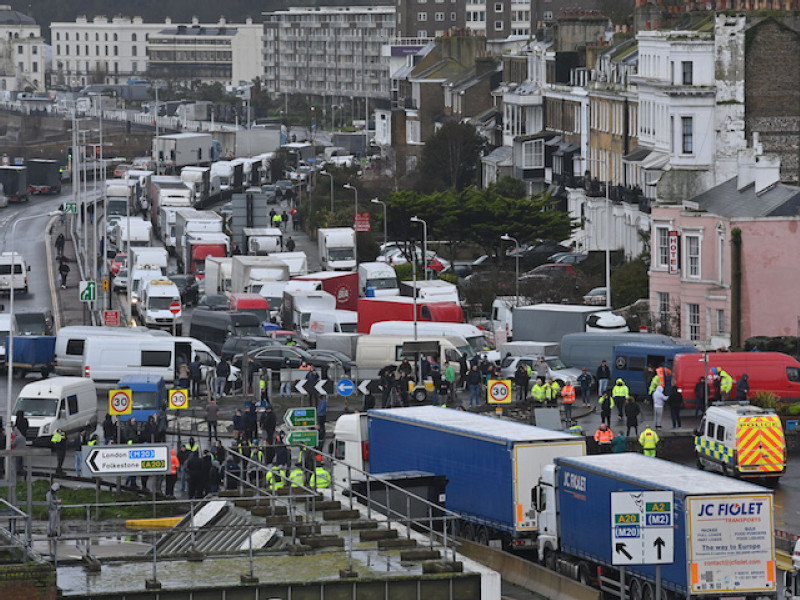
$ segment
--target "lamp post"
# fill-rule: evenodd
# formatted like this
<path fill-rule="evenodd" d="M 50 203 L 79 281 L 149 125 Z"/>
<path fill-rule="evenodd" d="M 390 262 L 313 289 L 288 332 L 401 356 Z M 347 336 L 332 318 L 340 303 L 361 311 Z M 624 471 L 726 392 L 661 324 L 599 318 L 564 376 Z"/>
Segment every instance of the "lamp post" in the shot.
<path fill-rule="evenodd" d="M 8 344 L 6 350 L 7 372 L 6 415 L 5 428 L 6 450 L 11 450 L 11 437 L 12 429 L 11 425 L 12 413 L 12 385 L 13 365 L 14 337 L 16 332 L 14 306 L 15 295 L 14 282 L 14 268 L 17 263 L 14 256 L 15 236 L 16 226 L 22 222 L 46 216 L 54 216 L 62 214 L 61 211 L 52 211 L 46 215 L 41 214 L 19 217 L 12 223 L 9 241 L 9 247 L 12 254 L 12 260 L 9 295 L 9 307 L 10 323 L 8 337 Z M 9 468 L 11 461 L 10 457 L 6 459 L 7 473 L 11 472 Z M 27 276 L 26 272 L 21 275 Z"/>
<path fill-rule="evenodd" d="M 416 216 L 410 218 L 410 222 L 415 222 L 423 224 L 423 266 L 424 280 L 428 280 L 427 271 L 427 263 L 428 265 L 427 256 L 427 223 L 422 219 Z M 414 260 L 416 261 L 416 257 Z"/>
<path fill-rule="evenodd" d="M 350 184 L 346 184 L 342 187 L 345 189 L 352 190 L 354 193 L 354 221 L 353 225 L 354 229 L 354 255 L 356 266 L 358 262 L 357 253 L 357 233 L 355 230 L 355 226 L 357 221 L 358 207 L 358 189 Z"/>
<path fill-rule="evenodd" d="M 511 236 L 507 234 L 503 234 L 500 239 L 506 241 L 512 241 L 515 245 L 515 306 L 519 306 L 519 260 L 520 254 L 519 249 L 520 245 L 518 239 Z"/>
<path fill-rule="evenodd" d="M 334 208 L 334 179 L 333 174 L 326 171 L 320 171 L 318 175 L 324 175 L 330 177 L 330 210 L 333 214 Z"/>
<path fill-rule="evenodd" d="M 387 228 L 387 208 L 386 203 L 376 198 L 371 199 L 371 203 L 375 204 L 379 204 L 383 206 L 383 217 L 384 239 L 384 248 L 386 245 L 388 240 L 387 233 L 388 229 Z"/>

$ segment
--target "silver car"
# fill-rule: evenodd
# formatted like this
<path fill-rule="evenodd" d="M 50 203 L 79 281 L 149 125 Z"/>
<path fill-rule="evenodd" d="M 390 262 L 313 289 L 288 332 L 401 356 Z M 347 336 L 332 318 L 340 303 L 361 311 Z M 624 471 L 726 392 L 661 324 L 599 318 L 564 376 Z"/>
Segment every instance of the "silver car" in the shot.
<path fill-rule="evenodd" d="M 545 361 L 548 366 L 548 376 L 563 386 L 564 382 L 571 379 L 575 385 L 577 378 L 581 373 L 581 369 L 569 367 L 558 357 L 554 356 L 546 356 Z M 504 378 L 513 379 L 514 375 L 519 364 L 522 363 L 530 366 L 532 371 L 532 380 L 536 378 L 535 366 L 538 360 L 539 356 L 507 356 L 502 359 L 501 364 L 501 373 Z"/>

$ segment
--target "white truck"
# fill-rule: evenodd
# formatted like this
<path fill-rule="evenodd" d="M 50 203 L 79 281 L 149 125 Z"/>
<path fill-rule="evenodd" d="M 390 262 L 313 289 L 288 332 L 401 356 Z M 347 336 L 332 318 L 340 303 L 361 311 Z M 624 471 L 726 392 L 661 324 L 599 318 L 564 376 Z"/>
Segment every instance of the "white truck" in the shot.
<path fill-rule="evenodd" d="M 281 319 L 284 329 L 292 329 L 302 334 L 304 330 L 307 337 L 312 312 L 323 311 L 330 312 L 336 310 L 336 299 L 333 295 L 323 291 L 285 290 L 281 307 Z"/>
<path fill-rule="evenodd" d="M 184 239 L 187 234 L 195 235 L 203 233 L 223 233 L 223 220 L 221 216 L 215 212 L 211 211 L 201 211 L 190 208 L 183 208 L 176 211 L 175 218 L 175 245 L 176 249 L 184 246 Z"/>
<path fill-rule="evenodd" d="M 178 210 L 191 208 L 191 201 L 182 190 L 169 189 L 161 191 L 165 193 L 159 197 L 158 230 L 162 241 L 169 252 L 174 254 L 177 243 L 176 238 L 176 228 L 177 214 Z M 191 190 L 186 189 L 191 195 Z"/>
<path fill-rule="evenodd" d="M 279 317 L 284 296 L 284 292 L 288 290 L 317 291 L 321 290 L 321 282 L 317 281 L 290 280 L 288 281 L 260 281 L 260 287 L 257 291 L 260 295 L 267 299 L 270 309 L 270 317 Z"/>
<path fill-rule="evenodd" d="M 356 269 L 356 257 L 355 232 L 353 228 L 318 228 L 318 244 L 321 269 L 326 270 L 352 271 Z"/>
<path fill-rule="evenodd" d="M 401 295 L 411 297 L 416 296 L 418 300 L 422 300 L 436 302 L 452 302 L 460 305 L 460 300 L 457 286 L 448 282 L 441 280 L 417 280 L 416 282 L 412 281 L 402 281 L 400 287 Z"/>
<path fill-rule="evenodd" d="M 264 281 L 286 281 L 290 278 L 288 265 L 269 256 L 234 256 L 232 261 L 231 284 L 231 293 L 258 293 Z"/>
<path fill-rule="evenodd" d="M 151 242 L 151 237 L 152 225 L 149 221 L 145 221 L 138 217 L 125 217 L 117 220 L 113 231 L 111 240 L 115 248 L 119 251 L 139 246 L 150 246 Z"/>
<path fill-rule="evenodd" d="M 302 276 L 308 274 L 308 262 L 306 252 L 298 251 L 292 252 L 278 252 L 270 253 L 270 257 L 285 263 L 288 265 L 290 277 Z"/>
<path fill-rule="evenodd" d="M 280 252 L 283 244 L 283 236 L 282 231 L 278 228 L 271 227 L 255 228 L 246 227 L 242 229 L 244 240 L 244 245 L 243 250 L 247 255 L 254 256 L 262 256 L 276 252 Z"/>
<path fill-rule="evenodd" d="M 212 256 L 207 258 L 205 264 L 205 285 L 204 290 L 207 295 L 222 295 L 230 292 L 231 286 L 231 278 L 233 257 L 216 257 Z"/>
<path fill-rule="evenodd" d="M 166 272 L 168 265 L 168 254 L 166 248 L 156 247 L 132 247 L 130 252 L 131 256 L 127 264 L 134 268 L 159 268 L 164 276 Z"/>
<path fill-rule="evenodd" d="M 182 324 L 182 315 L 179 289 L 173 282 L 167 279 L 155 279 L 147 282 L 141 291 L 139 301 L 136 307 L 140 322 L 148 328 L 162 328 L 174 330 L 180 336 Z M 178 309 L 177 313 L 173 313 L 171 309 L 172 305 L 177 305 Z"/>
<path fill-rule="evenodd" d="M 200 231 L 193 233 L 186 233 L 183 237 L 183 242 L 178 248 L 176 255 L 179 268 L 183 273 L 195 275 L 199 278 L 203 278 L 206 260 L 210 257 L 227 257 L 230 253 L 230 237 L 222 232 L 210 232 Z"/>
<path fill-rule="evenodd" d="M 212 135 L 208 133 L 179 133 L 158 136 L 153 138 L 152 159 L 168 170 L 180 170 L 183 166 L 198 165 L 210 165 L 212 160 Z"/>
<path fill-rule="evenodd" d="M 371 297 L 394 296 L 400 295 L 397 277 L 394 268 L 383 262 L 366 262 L 358 264 L 359 286 L 359 296 L 364 297 L 371 295 Z"/>
<path fill-rule="evenodd" d="M 219 176 L 213 176 L 211 167 L 187 166 L 182 169 L 180 176 L 182 181 L 192 189 L 192 206 L 199 208 L 204 206 L 218 197 L 220 192 Z"/>
<path fill-rule="evenodd" d="M 219 182 L 220 196 L 229 196 L 232 194 L 234 182 L 234 165 L 229 161 L 217 161 L 212 164 L 210 174 L 211 178 L 214 178 Z"/>
<path fill-rule="evenodd" d="M 110 230 L 115 222 L 120 218 L 138 214 L 137 195 L 137 182 L 123 179 L 112 179 L 106 181 L 105 194 L 105 211 L 107 222 L 107 230 Z"/>

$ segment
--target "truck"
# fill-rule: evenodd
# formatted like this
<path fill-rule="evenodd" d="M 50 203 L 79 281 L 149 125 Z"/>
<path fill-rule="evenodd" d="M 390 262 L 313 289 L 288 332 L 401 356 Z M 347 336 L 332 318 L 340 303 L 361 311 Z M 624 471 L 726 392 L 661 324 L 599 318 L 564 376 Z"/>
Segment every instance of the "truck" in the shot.
<path fill-rule="evenodd" d="M 55 336 L 39 335 L 25 336 L 14 336 L 12 358 L 12 367 L 14 375 L 24 378 L 30 372 L 38 372 L 43 377 L 48 377 L 55 369 Z M 9 339 L 6 335 L 3 339 L 4 347 L 9 349 Z"/>
<path fill-rule="evenodd" d="M 339 228 L 318 228 L 318 244 L 320 263 L 323 270 L 338 271 L 352 271 L 356 270 L 355 241 L 355 232 L 352 228 L 343 227 Z"/>
<path fill-rule="evenodd" d="M 281 307 L 281 322 L 285 330 L 292 330 L 300 332 L 310 326 L 310 318 L 312 311 L 330 311 L 336 309 L 336 302 L 335 297 L 325 291 L 315 291 L 288 289 L 284 291 Z"/>
<path fill-rule="evenodd" d="M 211 256 L 206 259 L 205 268 L 205 279 L 204 290 L 206 295 L 222 295 L 230 292 L 231 286 L 232 263 L 233 257 L 219 257 Z"/>
<path fill-rule="evenodd" d="M 138 214 L 138 208 L 137 182 L 123 179 L 112 179 L 106 181 L 105 191 L 106 203 L 105 210 L 107 222 L 107 228 L 111 228 L 114 222 L 120 218 Z"/>
<path fill-rule="evenodd" d="M 219 198 L 230 198 L 233 192 L 234 176 L 234 167 L 230 161 L 216 161 L 211 166 L 210 177 L 219 181 Z"/>
<path fill-rule="evenodd" d="M 296 277 L 303 276 L 308 274 L 308 261 L 306 253 L 302 251 L 295 251 L 293 252 L 272 252 L 269 256 L 274 259 L 285 263 L 289 268 L 290 277 Z"/>
<path fill-rule="evenodd" d="M 321 284 L 321 289 L 336 297 L 336 304 L 335 308 L 341 310 L 356 311 L 358 308 L 358 272 L 347 272 L 323 271 L 321 272 L 311 273 L 293 278 L 296 280 L 307 281 L 319 281 Z"/>
<path fill-rule="evenodd" d="M 161 238 L 159 215 L 162 206 L 180 206 L 186 208 L 191 208 L 192 204 L 192 190 L 177 176 L 155 176 L 151 179 L 150 202 L 150 217 L 157 231 L 157 235 Z"/>
<path fill-rule="evenodd" d="M 290 280 L 288 281 L 261 281 L 258 293 L 265 298 L 266 298 L 269 304 L 271 317 L 279 317 L 285 290 L 321 291 L 320 281 L 306 281 Z M 251 290 L 257 286 L 251 285 Z"/>
<path fill-rule="evenodd" d="M 371 297 L 396 296 L 400 294 L 397 277 L 394 268 L 382 262 L 364 262 L 358 264 L 359 288 L 359 295 L 363 297 Z"/>
<path fill-rule="evenodd" d="M 284 281 L 289 279 L 289 266 L 268 256 L 233 256 L 231 279 L 231 293 L 253 292 L 257 293 L 264 281 Z"/>
<path fill-rule="evenodd" d="M 357 304 L 359 333 L 369 333 L 373 324 L 382 321 L 413 321 L 415 317 L 414 312 L 414 299 L 400 296 L 393 297 L 367 298 L 359 298 Z M 438 302 L 416 301 L 416 317 L 418 321 L 430 321 L 460 323 L 464 322 L 463 311 L 459 305 L 449 302 Z"/>
<path fill-rule="evenodd" d="M 182 167 L 193 165 L 210 165 L 212 161 L 212 135 L 208 133 L 179 133 L 156 136 L 153 140 L 152 151 L 152 159 L 169 172 L 179 172 Z"/>
<path fill-rule="evenodd" d="M 402 281 L 400 285 L 400 291 L 401 295 L 409 297 L 416 297 L 422 300 L 460 303 L 460 301 L 457 285 L 441 280 L 418 280 L 416 281 Z"/>
<path fill-rule="evenodd" d="M 178 210 L 175 215 L 175 245 L 176 249 L 183 246 L 184 237 L 188 234 L 213 233 L 223 233 L 223 220 L 221 216 L 215 212 L 211 211 L 201 211 L 190 208 L 183 208 Z"/>
<path fill-rule="evenodd" d="M 590 331 L 617 332 L 630 331 L 624 319 L 606 311 L 593 307 L 581 305 L 570 305 L 542 303 L 528 306 L 518 306 L 513 309 L 513 336 L 515 341 L 537 341 L 560 342 L 563 336 L 570 333 Z"/>
<path fill-rule="evenodd" d="M 244 253 L 251 256 L 263 256 L 281 251 L 283 244 L 283 236 L 282 232 L 279 228 L 271 227 L 244 227 L 242 230 L 243 242 L 242 248 Z"/>
<path fill-rule="evenodd" d="M 152 224 L 137 217 L 123 217 L 116 221 L 112 235 L 112 240 L 115 249 L 120 251 L 123 249 L 128 250 L 133 247 L 140 246 L 150 246 L 151 238 Z"/>
<path fill-rule="evenodd" d="M 204 278 L 205 261 L 210 257 L 227 257 L 230 252 L 230 240 L 226 234 L 217 232 L 205 232 L 201 232 L 185 234 L 180 250 L 177 254 L 177 259 L 179 267 L 183 273 L 193 274 L 199 279 Z"/>
<path fill-rule="evenodd" d="M 31 194 L 61 194 L 61 168 L 57 161 L 48 159 L 33 158 L 27 162 L 28 172 L 28 192 Z"/>
<path fill-rule="evenodd" d="M 166 275 L 169 257 L 165 248 L 148 246 L 136 247 L 131 248 L 130 257 L 128 261 L 129 270 L 140 268 L 157 268 L 161 270 L 162 274 Z"/>
<path fill-rule="evenodd" d="M 569 434 L 488 416 L 434 406 L 417 406 L 342 415 L 336 422 L 334 434 L 335 457 L 341 462 L 334 463 L 335 480 L 348 482 L 349 466 L 375 474 L 402 471 L 420 471 L 444 476 L 448 479 L 445 507 L 461 516 L 456 528 L 461 536 L 485 544 L 499 538 L 506 548 L 534 548 L 541 525 L 533 496 L 543 472 L 557 456 L 583 457 L 586 453 L 584 438 Z M 464 457 L 481 457 L 475 461 Z"/>
<path fill-rule="evenodd" d="M 191 208 L 191 192 L 188 187 L 183 189 L 179 188 L 170 188 L 159 190 L 157 225 L 158 233 L 167 250 L 174 255 L 176 245 L 177 223 L 177 212 L 182 209 Z"/>
<path fill-rule="evenodd" d="M 776 598 L 775 548 L 773 528 L 773 492 L 763 487 L 726 478 L 655 458 L 632 453 L 575 457 L 559 456 L 545 468 L 533 494 L 540 525 L 537 547 L 539 558 L 548 568 L 599 588 L 610 596 L 649 599 L 656 598 L 656 587 L 660 586 L 660 597 L 666 600 L 734 597 L 746 600 Z"/>
<path fill-rule="evenodd" d="M 196 208 L 201 208 L 212 201 L 219 193 L 219 182 L 218 178 L 212 178 L 212 171 L 210 167 L 187 166 L 181 169 L 180 175 L 181 179 L 192 191 L 192 206 Z"/>
<path fill-rule="evenodd" d="M 23 166 L 14 166 L 4 165 L 0 167 L 0 184 L 6 197 L 8 202 L 26 202 L 29 198 L 27 171 L 27 167 Z"/>

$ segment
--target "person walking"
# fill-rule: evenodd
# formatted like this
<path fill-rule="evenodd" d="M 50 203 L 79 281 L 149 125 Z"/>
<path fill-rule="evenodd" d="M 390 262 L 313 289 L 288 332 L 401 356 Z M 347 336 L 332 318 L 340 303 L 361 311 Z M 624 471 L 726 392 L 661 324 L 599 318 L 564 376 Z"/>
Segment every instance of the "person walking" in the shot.
<path fill-rule="evenodd" d="M 617 407 L 619 421 L 623 421 L 623 408 L 625 400 L 629 397 L 630 394 L 627 386 L 621 378 L 618 378 L 612 390 L 611 395 L 614 400 Z"/>
<path fill-rule="evenodd" d="M 469 406 L 476 406 L 480 404 L 480 396 L 482 377 L 477 365 L 473 364 L 469 372 L 468 372 L 466 380 L 469 387 Z"/>
<path fill-rule="evenodd" d="M 292 237 L 290 236 L 289 236 L 285 244 L 286 250 L 288 252 L 294 252 L 295 248 L 296 248 L 296 244 Z"/>
<path fill-rule="evenodd" d="M 601 361 L 601 365 L 597 368 L 595 376 L 598 382 L 598 396 L 602 396 L 608 387 L 608 382 L 609 384 L 611 374 L 610 369 L 607 364 L 606 360 Z"/>
<path fill-rule="evenodd" d="M 606 389 L 603 394 L 599 397 L 598 401 L 600 409 L 601 422 L 610 426 L 611 413 L 615 405 L 615 401 L 611 396 L 609 390 Z"/>
<path fill-rule="evenodd" d="M 597 445 L 599 453 L 610 453 L 614 436 L 613 432 L 608 425 L 602 422 L 600 426 L 596 431 L 594 435 L 594 439 Z"/>
<path fill-rule="evenodd" d="M 747 373 L 743 373 L 736 385 L 736 400 L 740 402 L 747 402 L 750 389 L 749 381 L 749 377 Z"/>
<path fill-rule="evenodd" d="M 514 382 L 517 388 L 517 402 L 523 402 L 527 399 L 529 383 L 530 379 L 527 365 L 520 361 L 517 366 L 514 376 Z"/>
<path fill-rule="evenodd" d="M 448 400 L 451 404 L 455 402 L 455 393 L 456 379 L 455 370 L 452 364 L 447 360 L 444 374 L 444 378 L 447 386 L 447 390 Z"/>
<path fill-rule="evenodd" d="M 230 365 L 226 359 L 222 358 L 215 367 L 215 383 L 214 396 L 218 399 L 225 395 L 225 388 L 228 377 L 230 374 Z"/>
<path fill-rule="evenodd" d="M 572 408 L 576 398 L 576 392 L 572 380 L 567 380 L 564 386 L 561 390 L 561 394 L 564 411 L 564 419 L 566 427 L 570 427 L 574 422 L 572 418 Z"/>
<path fill-rule="evenodd" d="M 288 225 L 289 216 L 285 209 L 284 211 L 283 209 L 281 216 L 281 226 L 284 231 L 285 231 Z"/>
<path fill-rule="evenodd" d="M 624 411 L 626 422 L 626 436 L 630 436 L 631 429 L 633 429 L 634 434 L 638 436 L 638 418 L 641 412 L 641 409 L 638 403 L 632 398 L 625 399 Z"/>
<path fill-rule="evenodd" d="M 662 386 L 659 385 L 653 394 L 654 422 L 655 429 L 661 428 L 661 420 L 663 413 L 664 406 L 666 403 L 667 397 Z"/>
<path fill-rule="evenodd" d="M 67 263 L 66 259 L 62 256 L 58 270 L 59 274 L 61 278 L 61 289 L 67 289 L 67 278 L 70 271 L 70 267 Z"/>
<path fill-rule="evenodd" d="M 673 384 L 667 397 L 666 403 L 669 407 L 672 424 L 672 429 L 676 429 L 682 427 L 681 416 L 681 410 L 683 407 L 683 398 L 677 386 Z"/>
<path fill-rule="evenodd" d="M 180 469 L 180 461 L 175 452 L 174 448 L 170 448 L 170 472 L 166 475 L 165 482 L 165 494 L 167 498 L 174 498 L 174 490 L 177 480 L 178 472 Z"/>
<path fill-rule="evenodd" d="M 65 237 L 63 233 L 59 233 L 55 241 L 55 247 L 57 251 L 57 258 L 62 258 L 64 255 L 65 240 L 66 241 Z"/>
<path fill-rule="evenodd" d="M 593 379 L 587 368 L 585 366 L 579 376 L 578 375 L 577 382 L 581 391 L 581 396 L 582 404 L 585 408 L 590 406 L 590 396 Z"/>
<path fill-rule="evenodd" d="M 200 386 L 202 378 L 202 374 L 201 363 L 198 355 L 194 355 L 194 359 L 189 366 L 189 370 L 191 389 L 191 396 L 195 399 L 200 398 Z"/>
<path fill-rule="evenodd" d="M 643 450 L 643 455 L 650 457 L 656 457 L 656 447 L 659 441 L 659 435 L 648 425 L 639 437 L 639 443 Z"/>
<path fill-rule="evenodd" d="M 210 446 L 212 439 L 217 438 L 218 433 L 217 430 L 219 408 L 214 398 L 212 396 L 205 408 L 204 415 L 208 430 L 208 441 Z"/>

